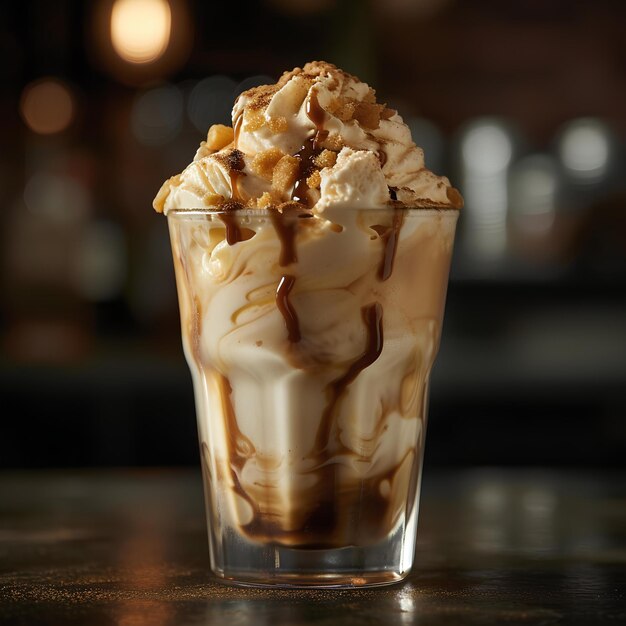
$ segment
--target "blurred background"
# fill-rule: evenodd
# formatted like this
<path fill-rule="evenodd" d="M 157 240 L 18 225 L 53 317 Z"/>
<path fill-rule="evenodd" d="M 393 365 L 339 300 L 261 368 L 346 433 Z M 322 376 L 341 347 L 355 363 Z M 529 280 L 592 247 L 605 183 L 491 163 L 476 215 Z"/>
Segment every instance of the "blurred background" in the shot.
<path fill-rule="evenodd" d="M 282 71 L 315 59 L 332 61 L 376 87 L 379 99 L 401 110 L 433 171 L 448 174 L 465 197 L 453 267 L 441 351 L 433 374 L 427 465 L 489 465 L 626 466 L 626 42 L 626 4 L 621 0 L 273 0 L 232 4 L 184 0 L 29 0 L 2 3 L 0 11 L 0 281 L 0 467 L 136 465 L 184 465 L 198 463 L 191 380 L 182 353 L 175 287 L 166 221 L 152 211 L 151 202 L 162 181 L 187 165 L 211 123 L 227 123 L 234 98 L 242 89 L 276 80 Z"/>

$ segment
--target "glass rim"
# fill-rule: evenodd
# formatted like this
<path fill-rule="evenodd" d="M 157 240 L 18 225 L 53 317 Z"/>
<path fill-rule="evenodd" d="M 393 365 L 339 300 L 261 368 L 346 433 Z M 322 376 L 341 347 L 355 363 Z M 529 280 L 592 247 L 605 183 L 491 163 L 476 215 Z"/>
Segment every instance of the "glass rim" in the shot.
<path fill-rule="evenodd" d="M 348 207 L 332 209 L 318 213 L 314 213 L 309 209 L 303 206 L 301 213 L 311 217 L 323 217 L 344 213 L 366 212 L 370 211 L 374 213 L 399 211 L 410 214 L 460 214 L 460 209 L 446 205 L 438 205 L 433 203 L 410 207 L 402 206 L 394 206 L 370 208 L 362 207 L 356 208 Z M 173 208 L 164 212 L 165 217 L 173 216 L 178 218 L 187 216 L 208 215 L 227 215 L 242 217 L 250 217 L 267 218 L 277 213 L 283 214 L 275 208 L 260 208 L 222 209 L 218 207 L 210 207 Z"/>

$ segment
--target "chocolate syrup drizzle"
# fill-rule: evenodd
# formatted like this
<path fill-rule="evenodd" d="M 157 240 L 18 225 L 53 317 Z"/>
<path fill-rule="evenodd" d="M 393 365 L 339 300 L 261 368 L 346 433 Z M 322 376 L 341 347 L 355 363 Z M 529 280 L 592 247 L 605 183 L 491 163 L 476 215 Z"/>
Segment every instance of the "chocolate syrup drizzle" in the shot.
<path fill-rule="evenodd" d="M 315 456 L 323 455 L 326 450 L 330 437 L 336 406 L 349 385 L 353 382 L 362 371 L 376 361 L 382 352 L 384 342 L 383 329 L 383 310 L 381 304 L 376 302 L 361 309 L 363 319 L 367 329 L 367 342 L 365 351 L 354 361 L 343 375 L 329 384 L 327 389 L 330 399 L 324 411 L 316 436 L 313 452 Z"/>

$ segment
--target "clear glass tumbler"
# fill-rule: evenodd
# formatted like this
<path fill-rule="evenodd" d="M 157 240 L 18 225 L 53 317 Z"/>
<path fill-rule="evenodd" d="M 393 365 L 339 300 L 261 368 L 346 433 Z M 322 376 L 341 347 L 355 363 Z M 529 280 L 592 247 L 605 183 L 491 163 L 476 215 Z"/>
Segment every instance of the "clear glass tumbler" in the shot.
<path fill-rule="evenodd" d="M 193 376 L 208 523 L 211 566 L 216 575 L 234 583 L 267 586 L 359 587 L 392 583 L 405 577 L 413 565 L 425 431 L 429 376 L 439 343 L 457 211 L 425 207 L 410 209 L 336 209 L 316 216 L 295 206 L 290 210 L 178 210 L 167 213 L 179 296 L 184 351 Z"/>

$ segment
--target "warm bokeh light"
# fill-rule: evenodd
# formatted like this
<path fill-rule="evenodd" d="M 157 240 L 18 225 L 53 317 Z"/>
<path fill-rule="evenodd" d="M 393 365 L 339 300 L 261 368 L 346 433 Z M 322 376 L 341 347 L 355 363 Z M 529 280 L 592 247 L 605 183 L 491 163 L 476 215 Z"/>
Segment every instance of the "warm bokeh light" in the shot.
<path fill-rule="evenodd" d="M 166 50 L 170 41 L 171 31 L 171 9 L 167 0 L 115 0 L 111 14 L 111 40 L 114 49 L 119 56 L 126 61 L 139 64 L 152 62 L 162 56 Z"/>
<path fill-rule="evenodd" d="M 53 134 L 65 130 L 71 123 L 74 113 L 74 108 L 72 96 L 67 86 L 54 78 L 43 78 L 26 86 L 22 93 L 20 105 L 20 112 L 23 119 L 30 129 L 39 134 Z"/>

